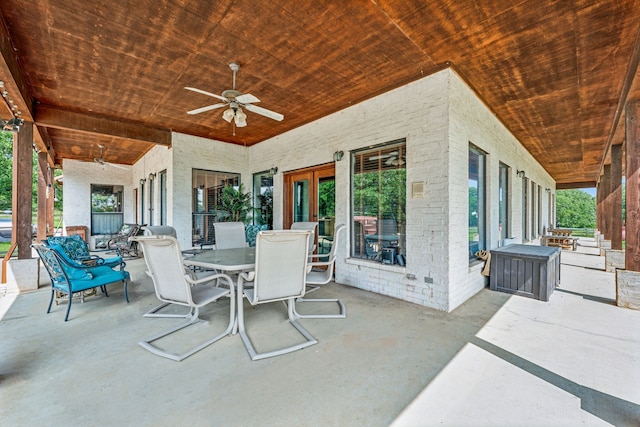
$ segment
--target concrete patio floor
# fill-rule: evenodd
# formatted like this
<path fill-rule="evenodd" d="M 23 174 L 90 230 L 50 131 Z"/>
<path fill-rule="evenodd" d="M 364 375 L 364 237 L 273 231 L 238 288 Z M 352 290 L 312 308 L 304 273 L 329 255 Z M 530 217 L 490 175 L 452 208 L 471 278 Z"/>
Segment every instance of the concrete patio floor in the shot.
<path fill-rule="evenodd" d="M 74 303 L 68 323 L 63 321 L 66 305 L 54 306 L 51 314 L 45 314 L 50 292 L 48 284 L 31 293 L 15 295 L 9 288 L 0 299 L 0 423 L 4 426 L 84 426 L 88 425 L 179 426 L 561 426 L 640 426 L 640 312 L 615 306 L 615 277 L 604 271 L 604 261 L 590 241 L 582 238 L 578 253 L 562 252 L 562 283 L 547 302 L 485 290 L 449 314 L 334 283 L 309 296 L 313 298 L 339 296 L 347 305 L 348 319 L 304 319 L 299 322 L 320 342 L 316 345 L 288 355 L 252 362 L 238 336 L 229 336 L 180 363 L 153 355 L 137 345 L 137 341 L 181 320 L 144 318 L 140 315 L 158 304 L 141 259 L 127 262 L 133 278 L 129 294 L 132 303 L 125 304 L 121 286 L 111 285 L 108 298 L 101 295 L 87 298 L 84 304 Z M 284 305 L 270 304 L 247 310 L 247 328 L 259 348 L 298 338 L 286 321 Z M 179 336 L 166 342 L 171 348 L 188 345 L 185 340 L 209 337 L 222 330 L 229 306 L 227 300 L 204 309 L 200 317 L 209 320 L 182 331 Z"/>

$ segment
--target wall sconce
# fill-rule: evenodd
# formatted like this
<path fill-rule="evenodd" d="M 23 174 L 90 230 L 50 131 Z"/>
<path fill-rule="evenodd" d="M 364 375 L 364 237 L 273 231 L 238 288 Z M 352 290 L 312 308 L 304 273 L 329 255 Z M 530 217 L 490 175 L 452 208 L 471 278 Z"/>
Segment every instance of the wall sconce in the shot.
<path fill-rule="evenodd" d="M 139 182 L 141 186 L 145 184 L 146 180 L 147 179 L 141 178 Z"/>
<path fill-rule="evenodd" d="M 333 160 L 337 162 L 337 161 L 341 161 L 344 155 L 344 152 L 342 151 L 335 151 L 333 155 Z"/>
<path fill-rule="evenodd" d="M 518 177 L 523 178 L 525 177 L 525 171 L 523 170 L 517 170 L 517 173 L 516 173 Z"/>
<path fill-rule="evenodd" d="M 155 173 L 150 173 L 148 177 L 150 181 L 153 181 L 156 175 Z"/>
<path fill-rule="evenodd" d="M 551 189 L 549 188 L 545 188 L 545 191 L 548 193 L 552 192 L 551 191 Z"/>
<path fill-rule="evenodd" d="M 272 167 L 269 171 L 269 172 L 271 175 L 275 175 L 278 171 L 278 168 L 276 167 Z"/>

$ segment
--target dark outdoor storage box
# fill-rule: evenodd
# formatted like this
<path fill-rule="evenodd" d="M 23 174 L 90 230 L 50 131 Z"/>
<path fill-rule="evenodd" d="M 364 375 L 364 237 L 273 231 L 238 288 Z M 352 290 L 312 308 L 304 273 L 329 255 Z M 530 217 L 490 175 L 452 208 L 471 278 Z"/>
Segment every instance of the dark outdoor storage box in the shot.
<path fill-rule="evenodd" d="M 537 299 L 547 301 L 560 281 L 560 248 L 530 245 L 513 244 L 500 248 L 491 251 L 490 289 L 502 292 L 512 293 Z"/>

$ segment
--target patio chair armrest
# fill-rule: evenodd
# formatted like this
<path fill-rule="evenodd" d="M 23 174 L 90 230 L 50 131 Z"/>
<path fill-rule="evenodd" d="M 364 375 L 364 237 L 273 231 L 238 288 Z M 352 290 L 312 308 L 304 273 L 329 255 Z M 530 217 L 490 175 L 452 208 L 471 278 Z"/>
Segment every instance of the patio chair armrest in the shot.
<path fill-rule="evenodd" d="M 233 292 L 233 288 L 234 288 L 232 279 L 228 275 L 221 273 L 217 273 L 195 279 L 193 279 L 189 273 L 185 273 L 185 278 L 191 285 L 195 285 L 212 282 L 213 280 L 222 279 L 227 282 L 229 287 Z"/>

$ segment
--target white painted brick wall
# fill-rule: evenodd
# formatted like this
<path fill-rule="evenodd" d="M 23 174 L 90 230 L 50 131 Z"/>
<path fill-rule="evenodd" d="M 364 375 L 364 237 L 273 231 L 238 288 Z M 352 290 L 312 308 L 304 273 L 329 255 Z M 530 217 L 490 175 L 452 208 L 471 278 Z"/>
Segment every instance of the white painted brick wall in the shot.
<path fill-rule="evenodd" d="M 123 216 L 125 222 L 133 222 L 135 216 L 133 203 L 132 168 L 127 166 L 117 167 L 108 165 L 102 166 L 96 163 L 65 159 L 64 164 L 63 189 L 63 226 L 73 226 L 86 225 L 90 236 L 91 210 L 90 206 L 91 184 L 124 185 L 123 204 Z"/>
<path fill-rule="evenodd" d="M 348 258 L 350 241 L 339 248 L 336 277 L 339 282 L 446 311 L 453 310 L 485 286 L 487 281 L 480 273 L 482 265 L 468 266 L 468 146 L 470 142 L 487 152 L 487 202 L 489 209 L 488 247 L 497 247 L 498 225 L 497 199 L 498 167 L 500 160 L 512 168 L 510 198 L 513 236 L 522 239 L 521 182 L 515 175 L 516 170 L 524 169 L 530 177 L 543 186 L 555 189 L 553 180 L 460 79 L 449 69 L 436 74 L 361 103 L 248 148 L 181 134 L 173 134 L 172 148 L 156 147 L 134 166 L 127 180 L 126 195 L 132 197 L 132 182 L 136 187 L 139 179 L 166 168 L 168 173 L 169 225 L 176 227 L 182 247 L 191 246 L 191 172 L 193 168 L 239 173 L 247 190 L 251 190 L 252 174 L 276 166 L 280 171 L 274 176 L 274 229 L 283 228 L 283 172 L 331 162 L 335 151 L 344 150 L 345 158 L 336 164 L 336 223 L 347 224 L 350 237 L 350 158 L 348 151 L 405 138 L 407 146 L 407 267 L 383 265 L 375 262 Z M 78 216 L 66 211 L 67 200 L 65 191 L 65 222 L 69 217 L 79 224 L 88 222 L 88 190 L 69 200 L 70 206 L 83 206 Z M 85 180 L 96 171 L 86 170 L 67 179 L 68 169 L 76 168 L 75 164 L 65 162 L 65 181 Z M 425 182 L 425 198 L 411 199 L 412 182 Z M 543 207 L 543 222 L 547 218 L 546 203 Z M 426 277 L 434 283 L 425 283 Z"/>

